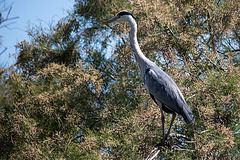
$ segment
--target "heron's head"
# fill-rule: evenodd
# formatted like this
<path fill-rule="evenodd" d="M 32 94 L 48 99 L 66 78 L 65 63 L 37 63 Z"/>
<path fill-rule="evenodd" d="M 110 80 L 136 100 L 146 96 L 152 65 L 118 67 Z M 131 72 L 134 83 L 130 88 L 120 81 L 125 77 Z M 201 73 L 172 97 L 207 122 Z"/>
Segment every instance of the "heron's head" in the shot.
<path fill-rule="evenodd" d="M 128 21 L 136 20 L 136 19 L 130 12 L 124 11 L 119 12 L 115 17 L 114 17 L 100 24 L 102 24 L 102 25 L 110 23 L 117 23 L 126 21 L 130 22 Z"/>

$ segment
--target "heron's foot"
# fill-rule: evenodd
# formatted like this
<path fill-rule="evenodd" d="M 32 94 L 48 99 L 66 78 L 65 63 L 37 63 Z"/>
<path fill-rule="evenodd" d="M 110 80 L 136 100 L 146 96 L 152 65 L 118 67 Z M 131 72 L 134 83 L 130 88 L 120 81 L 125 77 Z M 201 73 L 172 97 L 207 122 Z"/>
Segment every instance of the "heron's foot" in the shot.
<path fill-rule="evenodd" d="M 172 149 L 170 144 L 168 140 L 163 140 L 162 138 L 161 142 L 156 145 L 155 148 L 159 148 L 157 149 L 159 150 L 163 149 L 161 148 L 164 147 L 170 150 Z"/>

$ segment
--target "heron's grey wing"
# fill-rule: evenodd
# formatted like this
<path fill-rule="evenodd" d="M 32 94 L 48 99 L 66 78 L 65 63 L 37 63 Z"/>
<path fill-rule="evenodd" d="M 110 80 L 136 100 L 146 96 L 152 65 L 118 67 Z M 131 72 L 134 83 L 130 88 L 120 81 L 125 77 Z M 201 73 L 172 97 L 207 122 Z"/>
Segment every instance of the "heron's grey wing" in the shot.
<path fill-rule="evenodd" d="M 173 81 L 166 73 L 161 70 L 160 69 L 156 71 L 156 69 L 155 69 L 150 68 L 146 70 L 145 75 L 145 84 L 147 89 L 152 96 L 157 100 L 166 105 L 172 110 L 175 112 L 178 112 L 178 109 L 174 106 L 176 106 L 176 100 L 177 98 L 175 86 L 176 88 L 176 86 Z"/>
<path fill-rule="evenodd" d="M 154 66 L 151 68 L 147 68 L 145 74 L 144 79 L 145 85 L 150 94 L 154 97 L 155 101 L 159 101 L 164 104 L 167 108 L 183 116 L 183 118 L 187 121 L 185 122 L 193 123 L 194 121 L 193 115 L 191 110 L 187 104 L 186 103 L 181 92 L 173 80 L 164 72 L 159 68 L 156 66 L 155 68 Z"/>

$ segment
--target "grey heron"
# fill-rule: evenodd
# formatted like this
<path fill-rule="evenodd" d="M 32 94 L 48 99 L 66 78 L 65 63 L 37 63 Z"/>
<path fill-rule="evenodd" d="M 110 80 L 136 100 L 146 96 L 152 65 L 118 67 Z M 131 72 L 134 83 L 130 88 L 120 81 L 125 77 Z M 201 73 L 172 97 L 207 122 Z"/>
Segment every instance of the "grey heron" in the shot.
<path fill-rule="evenodd" d="M 151 97 L 154 101 L 160 108 L 161 112 L 162 128 L 162 138 L 161 142 L 157 146 L 157 147 L 165 145 L 165 140 L 167 140 L 170 133 L 171 128 L 175 118 L 176 118 L 176 113 L 180 115 L 184 118 L 185 122 L 192 124 L 195 122 L 194 117 L 192 111 L 186 102 L 180 90 L 176 84 L 170 76 L 169 76 L 162 70 L 153 62 L 148 59 L 142 52 L 138 43 L 137 38 L 137 27 L 136 18 L 130 13 L 126 11 L 121 11 L 114 17 L 102 23 L 102 25 L 110 23 L 128 22 L 131 29 L 129 34 L 131 46 L 143 80 L 145 86 Z M 164 135 L 164 122 L 165 120 L 163 110 L 167 113 L 172 113 L 172 119 L 166 137 Z"/>

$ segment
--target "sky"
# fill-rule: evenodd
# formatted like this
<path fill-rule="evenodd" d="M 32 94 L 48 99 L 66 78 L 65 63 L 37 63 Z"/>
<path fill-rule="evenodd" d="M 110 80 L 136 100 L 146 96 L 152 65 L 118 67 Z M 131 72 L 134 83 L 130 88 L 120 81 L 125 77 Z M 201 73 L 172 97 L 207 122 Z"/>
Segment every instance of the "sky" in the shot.
<path fill-rule="evenodd" d="M 0 47 L 0 53 L 6 48 L 8 49 L 4 53 L 0 55 L 0 67 L 6 68 L 10 66 L 15 63 L 18 52 L 15 48 L 16 44 L 24 40 L 30 41 L 26 31 L 30 25 L 31 26 L 38 25 L 42 24 L 47 26 L 49 24 L 57 24 L 58 20 L 68 15 L 67 11 L 72 9 L 74 4 L 74 0 L 4 0 L 0 0 L 0 6 L 1 12 L 4 7 L 4 1 L 7 6 L 11 5 L 12 9 L 10 13 L 9 18 L 18 17 L 18 18 L 13 20 L 4 22 L 0 27 L 6 24 L 10 24 L 6 27 L 0 28 L 0 41 L 2 44 Z M 5 18 L 7 11 L 2 13 L 2 17 Z"/>

